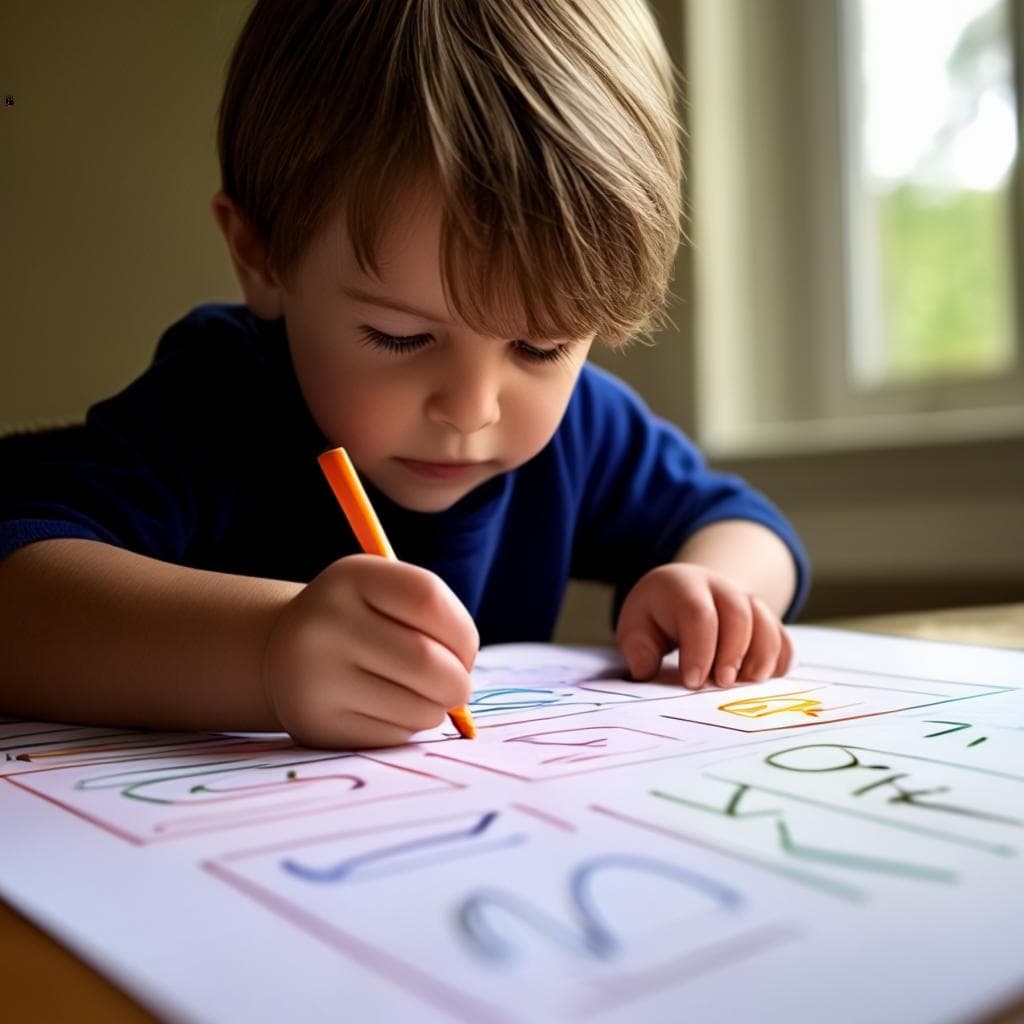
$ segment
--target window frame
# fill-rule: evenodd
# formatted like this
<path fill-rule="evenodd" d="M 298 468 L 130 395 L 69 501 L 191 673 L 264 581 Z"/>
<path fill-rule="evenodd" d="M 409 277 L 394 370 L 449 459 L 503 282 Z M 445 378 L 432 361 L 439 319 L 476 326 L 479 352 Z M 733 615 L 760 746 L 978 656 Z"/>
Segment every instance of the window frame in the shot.
<path fill-rule="evenodd" d="M 855 448 L 876 445 L 1024 436 L 1024 334 L 1019 306 L 1022 289 L 1020 156 L 1015 163 L 1011 185 L 1017 302 L 1016 363 L 1010 372 L 985 378 L 893 384 L 862 391 L 847 379 L 846 366 L 853 314 L 847 227 L 851 204 L 846 159 L 850 128 L 841 100 L 844 69 L 842 0 L 689 0 L 686 71 L 693 145 L 692 154 L 699 390 L 705 398 L 698 411 L 697 437 L 711 453 L 723 457 Z M 1021 107 L 1021 0 L 1012 0 L 1018 111 Z"/>

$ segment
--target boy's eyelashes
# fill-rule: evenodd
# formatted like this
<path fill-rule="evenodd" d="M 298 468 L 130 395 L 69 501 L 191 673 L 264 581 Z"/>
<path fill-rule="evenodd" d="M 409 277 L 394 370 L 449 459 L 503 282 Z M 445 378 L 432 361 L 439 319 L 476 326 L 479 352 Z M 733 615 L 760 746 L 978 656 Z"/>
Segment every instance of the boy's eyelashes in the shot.
<path fill-rule="evenodd" d="M 396 353 L 408 353 L 419 349 L 430 343 L 432 339 L 431 334 L 419 334 L 407 336 L 400 336 L 388 334 L 366 325 L 362 325 L 359 329 L 368 345 Z"/>
<path fill-rule="evenodd" d="M 431 343 L 434 339 L 431 334 L 418 334 L 405 336 L 389 334 L 363 324 L 359 329 L 366 344 L 397 354 L 407 354 L 420 349 Z M 562 343 L 550 348 L 541 348 L 519 339 L 510 342 L 516 354 L 527 361 L 536 363 L 555 362 L 567 357 L 571 348 L 571 343 Z"/>

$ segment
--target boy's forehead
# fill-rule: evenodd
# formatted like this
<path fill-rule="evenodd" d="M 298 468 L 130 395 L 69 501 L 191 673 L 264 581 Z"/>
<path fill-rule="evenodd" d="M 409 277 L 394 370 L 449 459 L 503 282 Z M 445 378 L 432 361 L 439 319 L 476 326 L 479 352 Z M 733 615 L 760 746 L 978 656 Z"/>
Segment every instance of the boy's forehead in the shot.
<path fill-rule="evenodd" d="M 345 202 L 338 203 L 309 252 L 313 275 L 354 301 L 383 307 L 440 323 L 470 323 L 477 332 L 498 337 L 529 337 L 535 340 L 567 340 L 570 334 L 559 330 L 531 330 L 520 281 L 498 274 L 488 282 L 486 297 L 475 290 L 479 267 L 477 257 L 467 256 L 452 273 L 461 275 L 459 280 L 447 280 L 442 251 L 444 209 L 438 192 L 426 185 L 401 191 L 373 232 L 370 263 L 359 260 L 356 242 L 349 227 Z M 542 317 L 539 323 L 555 323 L 550 317 Z"/>
<path fill-rule="evenodd" d="M 405 307 L 405 312 L 440 322 L 452 320 L 453 316 L 444 285 L 440 246 L 440 217 L 425 215 L 402 220 L 396 217 L 382 227 L 375 246 L 374 257 L 375 266 L 361 266 L 356 258 L 351 239 L 346 233 L 343 242 L 345 254 L 341 270 L 343 289 L 352 299 L 366 301 L 372 297 L 387 299 L 394 308 Z"/>
<path fill-rule="evenodd" d="M 347 219 L 344 203 L 338 203 L 326 217 L 299 260 L 291 285 L 296 291 L 328 295 L 340 293 L 354 299 L 375 295 L 405 296 L 410 304 L 417 302 L 439 310 L 446 309 L 439 262 L 439 237 L 430 218 L 403 219 L 397 216 L 389 217 L 388 223 L 380 225 L 373 242 L 371 264 L 361 261 Z"/>
<path fill-rule="evenodd" d="M 377 273 L 372 268 L 360 266 L 353 237 L 346 216 L 345 203 L 340 203 L 328 218 L 310 250 L 309 257 L 320 265 L 319 269 L 342 274 L 347 283 L 362 287 L 394 284 L 414 288 L 441 285 L 440 248 L 442 213 L 439 205 L 424 198 L 416 202 L 401 201 L 377 227 L 373 241 L 373 255 Z"/>
<path fill-rule="evenodd" d="M 458 313 L 452 308 L 451 289 L 446 288 L 441 250 L 443 211 L 440 201 L 428 190 L 423 189 L 404 196 L 379 226 L 373 250 L 374 266 L 360 265 L 343 206 L 331 217 L 323 237 L 326 243 L 323 254 L 341 290 L 355 301 L 369 302 L 385 298 L 395 308 L 405 306 L 407 312 L 438 321 L 460 320 Z M 518 288 L 511 282 L 502 290 L 501 309 L 494 311 L 495 323 L 504 325 L 506 330 L 493 333 L 507 334 L 511 324 L 518 324 L 515 334 L 522 334 L 526 318 Z"/>

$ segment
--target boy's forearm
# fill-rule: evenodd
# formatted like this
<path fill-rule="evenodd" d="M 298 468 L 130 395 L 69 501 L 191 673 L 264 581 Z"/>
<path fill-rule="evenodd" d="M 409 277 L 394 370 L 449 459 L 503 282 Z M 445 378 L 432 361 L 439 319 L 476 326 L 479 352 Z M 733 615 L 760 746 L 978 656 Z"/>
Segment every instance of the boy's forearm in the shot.
<path fill-rule="evenodd" d="M 723 520 L 702 528 L 689 538 L 677 554 L 675 561 L 694 563 L 721 573 L 746 590 L 760 597 L 780 618 L 789 607 L 796 589 L 797 579 L 795 563 L 787 546 L 773 531 L 758 523 L 746 520 Z"/>
<path fill-rule="evenodd" d="M 266 638 L 281 608 L 302 588 L 299 584 L 202 571 L 168 564 L 101 543 L 82 540 L 50 540 L 29 545 L 0 562 L 0 713 L 39 719 L 166 729 L 274 730 L 280 728 L 265 699 L 261 683 L 261 660 Z"/>

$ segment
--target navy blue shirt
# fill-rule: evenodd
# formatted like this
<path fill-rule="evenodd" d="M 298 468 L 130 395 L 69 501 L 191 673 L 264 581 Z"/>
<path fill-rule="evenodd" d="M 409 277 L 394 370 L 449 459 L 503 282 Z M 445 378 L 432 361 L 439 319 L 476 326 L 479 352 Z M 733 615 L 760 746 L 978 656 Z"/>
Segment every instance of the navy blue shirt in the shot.
<path fill-rule="evenodd" d="M 291 364 L 283 321 L 263 321 L 238 305 L 206 305 L 195 310 L 164 333 L 150 368 L 118 395 L 92 406 L 83 425 L 0 440 L 0 558 L 31 541 L 57 537 L 95 539 L 183 566 L 306 583 L 336 559 L 360 550 L 317 464 L 317 455 L 330 446 L 305 407 Z M 737 477 L 709 470 L 696 448 L 676 427 L 653 416 L 638 397 L 614 377 L 587 363 L 552 441 L 527 464 L 484 483 L 447 510 L 429 514 L 403 509 L 368 484 L 371 499 L 398 557 L 433 570 L 451 586 L 476 621 L 483 643 L 550 639 L 569 577 L 606 581 L 616 586 L 616 610 L 633 583 L 649 569 L 671 560 L 689 534 L 717 520 L 739 518 L 760 522 L 778 534 L 793 554 L 800 582 L 786 618 L 794 617 L 809 584 L 806 556 L 791 527 L 771 503 Z"/>

